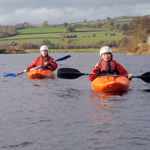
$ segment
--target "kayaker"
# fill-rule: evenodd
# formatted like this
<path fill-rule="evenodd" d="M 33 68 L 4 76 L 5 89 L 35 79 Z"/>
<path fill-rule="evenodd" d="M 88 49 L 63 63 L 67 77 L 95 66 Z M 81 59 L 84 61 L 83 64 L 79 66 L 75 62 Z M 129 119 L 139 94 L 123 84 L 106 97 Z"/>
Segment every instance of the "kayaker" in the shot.
<path fill-rule="evenodd" d="M 46 45 L 42 45 L 40 48 L 40 50 L 41 56 L 37 57 L 24 71 L 25 73 L 29 71 L 31 71 L 29 70 L 35 67 L 40 66 L 42 65 L 42 67 L 40 68 L 45 69 L 51 69 L 49 70 L 54 71 L 56 70 L 58 66 L 56 62 L 52 62 L 55 60 L 50 56 L 49 57 L 48 51 L 48 47 Z"/>
<path fill-rule="evenodd" d="M 107 46 L 105 46 L 101 48 L 100 51 L 100 55 L 101 61 L 98 61 L 94 67 L 92 69 L 91 74 L 96 74 L 109 75 L 107 74 L 122 75 L 127 76 L 129 80 L 131 80 L 133 75 L 132 74 L 128 74 L 128 73 L 124 67 L 120 64 L 114 60 L 113 61 L 113 56 L 111 48 Z M 95 75 L 91 75 L 90 74 L 89 79 L 92 81 L 98 77 Z"/>

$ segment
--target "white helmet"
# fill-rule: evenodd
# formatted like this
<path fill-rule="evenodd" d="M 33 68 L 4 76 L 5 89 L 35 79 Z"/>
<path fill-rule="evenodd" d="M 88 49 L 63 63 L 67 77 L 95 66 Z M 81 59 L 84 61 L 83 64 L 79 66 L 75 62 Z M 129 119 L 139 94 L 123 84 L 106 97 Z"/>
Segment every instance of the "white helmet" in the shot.
<path fill-rule="evenodd" d="M 111 53 L 112 55 L 112 51 L 110 47 L 106 46 L 105 46 L 101 48 L 100 51 L 100 58 L 102 55 L 103 54 L 107 52 Z"/>
<path fill-rule="evenodd" d="M 49 51 L 48 50 L 48 47 L 46 45 L 42 45 L 40 48 L 40 51 L 45 50 Z"/>

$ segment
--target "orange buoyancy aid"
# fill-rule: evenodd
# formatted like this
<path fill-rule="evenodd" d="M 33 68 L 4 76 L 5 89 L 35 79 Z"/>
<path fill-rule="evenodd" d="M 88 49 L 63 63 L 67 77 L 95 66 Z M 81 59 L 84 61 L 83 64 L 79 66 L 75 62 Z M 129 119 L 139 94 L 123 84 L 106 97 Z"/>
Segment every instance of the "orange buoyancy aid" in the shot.
<path fill-rule="evenodd" d="M 120 74 L 117 68 L 117 66 L 116 61 L 112 60 L 111 60 L 107 62 L 103 60 L 100 62 L 100 73 L 105 74 L 115 74 L 119 75 Z"/>

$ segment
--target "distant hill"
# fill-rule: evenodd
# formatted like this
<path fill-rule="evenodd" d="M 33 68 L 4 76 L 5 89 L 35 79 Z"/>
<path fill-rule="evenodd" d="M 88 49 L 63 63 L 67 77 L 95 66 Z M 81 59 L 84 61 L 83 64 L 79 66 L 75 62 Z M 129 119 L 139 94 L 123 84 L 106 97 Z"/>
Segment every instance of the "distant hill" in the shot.
<path fill-rule="evenodd" d="M 12 26 L 0 27 L 1 30 L 0 35 L 0 45 L 1 49 L 15 49 L 28 50 L 28 52 L 35 51 L 37 50 L 39 53 L 39 47 L 43 44 L 44 44 L 48 45 L 50 49 L 52 49 L 53 53 L 55 48 L 57 53 L 59 48 L 60 49 L 64 51 L 73 51 L 75 52 L 79 50 L 88 49 L 88 51 L 93 52 L 94 52 L 104 45 L 107 45 L 114 48 L 119 52 L 125 52 L 126 46 L 129 41 L 132 37 L 128 34 L 127 27 L 133 19 L 137 18 L 136 17 L 126 16 L 122 16 L 120 17 L 112 18 L 108 18 L 104 20 L 100 20 L 90 21 L 85 20 L 82 22 L 68 23 L 66 22 L 62 24 L 52 25 L 30 25 L 30 24 L 26 22 L 23 24 L 19 24 L 15 26 Z"/>

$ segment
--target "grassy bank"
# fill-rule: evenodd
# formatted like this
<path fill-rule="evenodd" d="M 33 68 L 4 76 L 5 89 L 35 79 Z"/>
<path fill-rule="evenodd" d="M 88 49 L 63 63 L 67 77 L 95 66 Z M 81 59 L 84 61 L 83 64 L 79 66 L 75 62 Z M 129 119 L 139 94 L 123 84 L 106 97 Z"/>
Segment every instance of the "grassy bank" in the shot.
<path fill-rule="evenodd" d="M 10 49 L 0 49 L 0 54 L 22 54 L 29 53 L 25 50 L 22 50 Z"/>
<path fill-rule="evenodd" d="M 100 49 L 95 49 L 91 48 L 93 49 L 89 48 L 91 49 L 49 49 L 49 53 L 99 53 Z M 38 49 L 29 49 L 25 51 L 28 53 L 40 53 L 40 50 Z M 123 49 L 112 49 L 113 53 L 123 53 L 126 51 Z"/>

